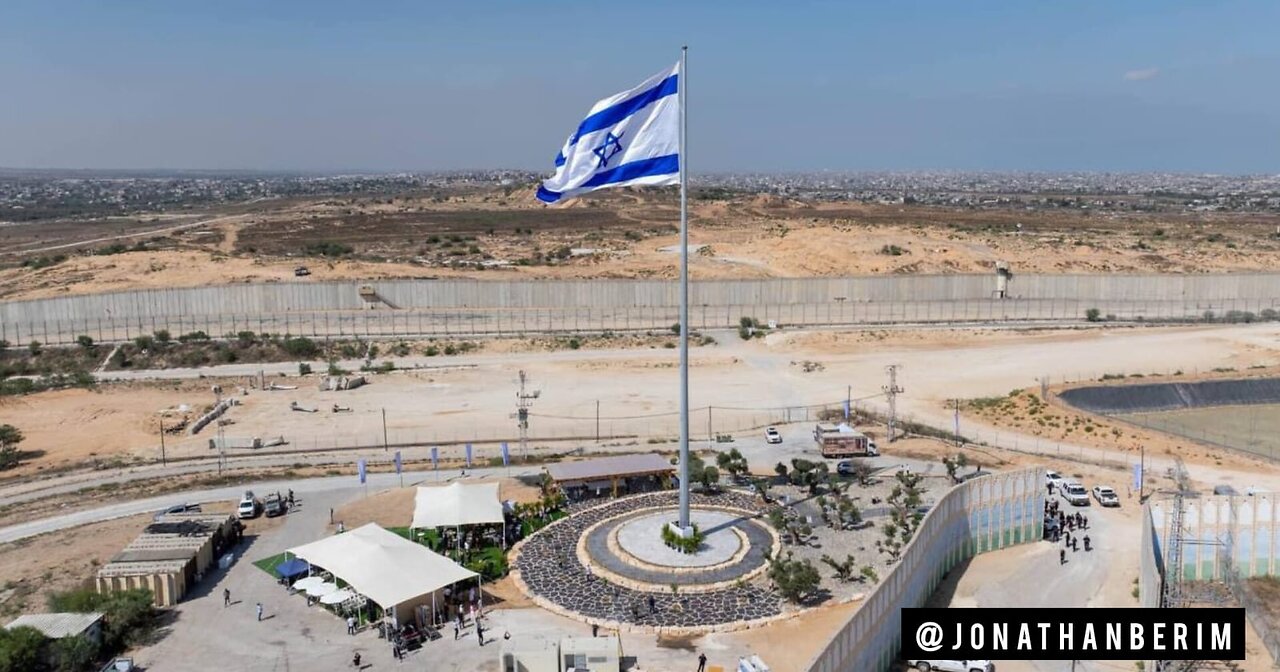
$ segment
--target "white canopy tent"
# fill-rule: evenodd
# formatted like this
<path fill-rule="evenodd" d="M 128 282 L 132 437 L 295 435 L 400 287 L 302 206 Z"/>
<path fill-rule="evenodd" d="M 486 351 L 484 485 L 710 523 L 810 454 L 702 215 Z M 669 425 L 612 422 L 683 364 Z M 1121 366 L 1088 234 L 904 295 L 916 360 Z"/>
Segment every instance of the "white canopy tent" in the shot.
<path fill-rule="evenodd" d="M 291 554 L 328 571 L 348 584 L 356 592 L 375 602 L 400 620 L 402 612 L 431 599 L 436 591 L 478 575 L 449 559 L 383 528 L 373 522 L 362 527 L 288 550 Z"/>
<path fill-rule="evenodd" d="M 499 483 L 477 483 L 467 484 L 456 482 L 446 487 L 419 487 L 415 497 L 415 510 L 411 527 L 418 529 L 465 526 L 483 524 L 500 524 L 504 522 L 504 510 L 499 498 Z"/>

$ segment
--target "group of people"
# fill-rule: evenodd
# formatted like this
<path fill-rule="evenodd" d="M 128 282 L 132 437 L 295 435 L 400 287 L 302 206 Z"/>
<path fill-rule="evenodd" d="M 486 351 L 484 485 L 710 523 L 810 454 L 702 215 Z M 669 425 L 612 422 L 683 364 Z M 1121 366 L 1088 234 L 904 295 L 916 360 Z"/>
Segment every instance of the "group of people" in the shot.
<path fill-rule="evenodd" d="M 1091 539 L 1087 534 L 1081 535 L 1082 531 L 1088 529 L 1089 522 L 1087 516 L 1079 512 L 1067 513 L 1060 509 L 1060 501 L 1052 500 L 1045 503 L 1044 512 L 1046 523 L 1055 523 L 1051 526 L 1046 525 L 1046 538 L 1055 543 L 1062 541 L 1065 547 L 1060 550 L 1060 565 L 1067 563 L 1066 555 L 1068 547 L 1073 553 L 1077 552 L 1082 541 L 1086 552 L 1091 551 Z"/>

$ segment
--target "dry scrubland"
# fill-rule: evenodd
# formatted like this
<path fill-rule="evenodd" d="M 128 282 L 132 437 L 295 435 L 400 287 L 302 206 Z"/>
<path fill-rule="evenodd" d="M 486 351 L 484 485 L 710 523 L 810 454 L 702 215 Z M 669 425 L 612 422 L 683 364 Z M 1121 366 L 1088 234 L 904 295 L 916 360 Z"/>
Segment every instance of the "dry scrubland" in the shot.
<path fill-rule="evenodd" d="M 676 244 L 677 202 L 670 194 L 629 192 L 606 194 L 551 208 L 539 206 L 527 190 L 430 195 L 270 202 L 209 213 L 221 218 L 207 225 L 155 235 L 146 232 L 200 219 L 195 216 L 144 222 L 117 221 L 51 222 L 6 228 L 0 241 L 4 245 L 55 244 L 137 232 L 138 238 L 50 252 L 0 258 L 0 297 L 11 299 L 128 289 L 294 280 L 293 269 L 303 263 L 312 271 L 311 280 L 444 277 L 511 278 L 674 278 L 677 272 Z M 691 264 L 694 278 L 731 278 L 989 272 L 997 259 L 1010 262 L 1015 273 L 1182 272 L 1260 271 L 1280 266 L 1279 217 L 1272 215 L 1198 213 L 1147 214 L 802 202 L 763 196 L 744 196 L 720 200 L 694 199 L 691 242 L 704 247 Z"/>

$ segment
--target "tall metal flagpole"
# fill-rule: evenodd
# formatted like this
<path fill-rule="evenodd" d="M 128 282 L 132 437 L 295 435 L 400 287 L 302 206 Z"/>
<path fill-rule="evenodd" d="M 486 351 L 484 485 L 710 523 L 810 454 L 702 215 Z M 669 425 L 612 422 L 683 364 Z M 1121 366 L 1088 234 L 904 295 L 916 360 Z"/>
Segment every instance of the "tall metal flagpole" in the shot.
<path fill-rule="evenodd" d="M 680 218 L 680 242 L 681 248 L 679 322 L 680 411 L 679 468 L 680 489 L 679 494 L 679 526 L 682 535 L 691 532 L 689 504 L 689 401 L 688 356 L 689 320 L 688 309 L 688 255 L 687 180 L 687 149 L 686 145 L 687 121 L 686 91 L 687 87 L 687 46 L 682 46 L 682 51 L 678 84 L 678 101 L 680 109 L 679 148 Z"/>

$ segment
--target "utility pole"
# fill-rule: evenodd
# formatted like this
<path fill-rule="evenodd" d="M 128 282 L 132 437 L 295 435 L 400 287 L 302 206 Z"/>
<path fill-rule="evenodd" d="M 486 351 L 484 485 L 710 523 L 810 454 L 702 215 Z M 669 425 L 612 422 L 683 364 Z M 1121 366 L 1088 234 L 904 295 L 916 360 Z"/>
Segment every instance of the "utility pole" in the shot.
<path fill-rule="evenodd" d="M 388 449 L 388 438 L 386 420 L 386 414 L 385 407 L 381 409 L 382 422 L 382 426 L 384 437 L 384 454 Z"/>
<path fill-rule="evenodd" d="M 225 458 L 225 439 L 221 413 L 213 419 L 216 424 L 216 437 L 218 444 L 218 474 L 220 477 L 224 468 Z M 222 402 L 222 389 L 219 385 L 215 385 L 211 388 L 215 395 L 215 412 L 219 408 Z"/>
<path fill-rule="evenodd" d="M 540 396 L 540 390 L 526 392 L 527 376 L 525 370 L 519 370 L 519 381 L 520 387 L 517 393 L 517 414 L 521 454 L 526 462 L 528 458 L 527 447 L 528 439 L 528 430 L 529 410 L 533 401 Z"/>
<path fill-rule="evenodd" d="M 888 442 L 893 442 L 896 438 L 896 396 L 904 392 L 902 388 L 897 385 L 896 378 L 897 372 L 900 365 L 896 364 L 892 364 L 885 367 L 889 377 L 889 384 L 882 387 L 887 399 L 889 412 L 888 417 Z"/>
<path fill-rule="evenodd" d="M 161 448 L 162 460 L 162 466 L 167 466 L 164 432 L 163 419 L 159 419 L 159 427 Z"/>
<path fill-rule="evenodd" d="M 959 448 L 962 444 L 960 432 L 960 410 L 961 400 L 957 399 L 952 399 L 951 402 L 954 412 L 954 435 L 957 448 Z"/>
<path fill-rule="evenodd" d="M 595 433 L 596 437 L 596 442 L 599 443 L 600 439 L 600 402 L 598 399 L 596 402 L 596 429 Z"/>

